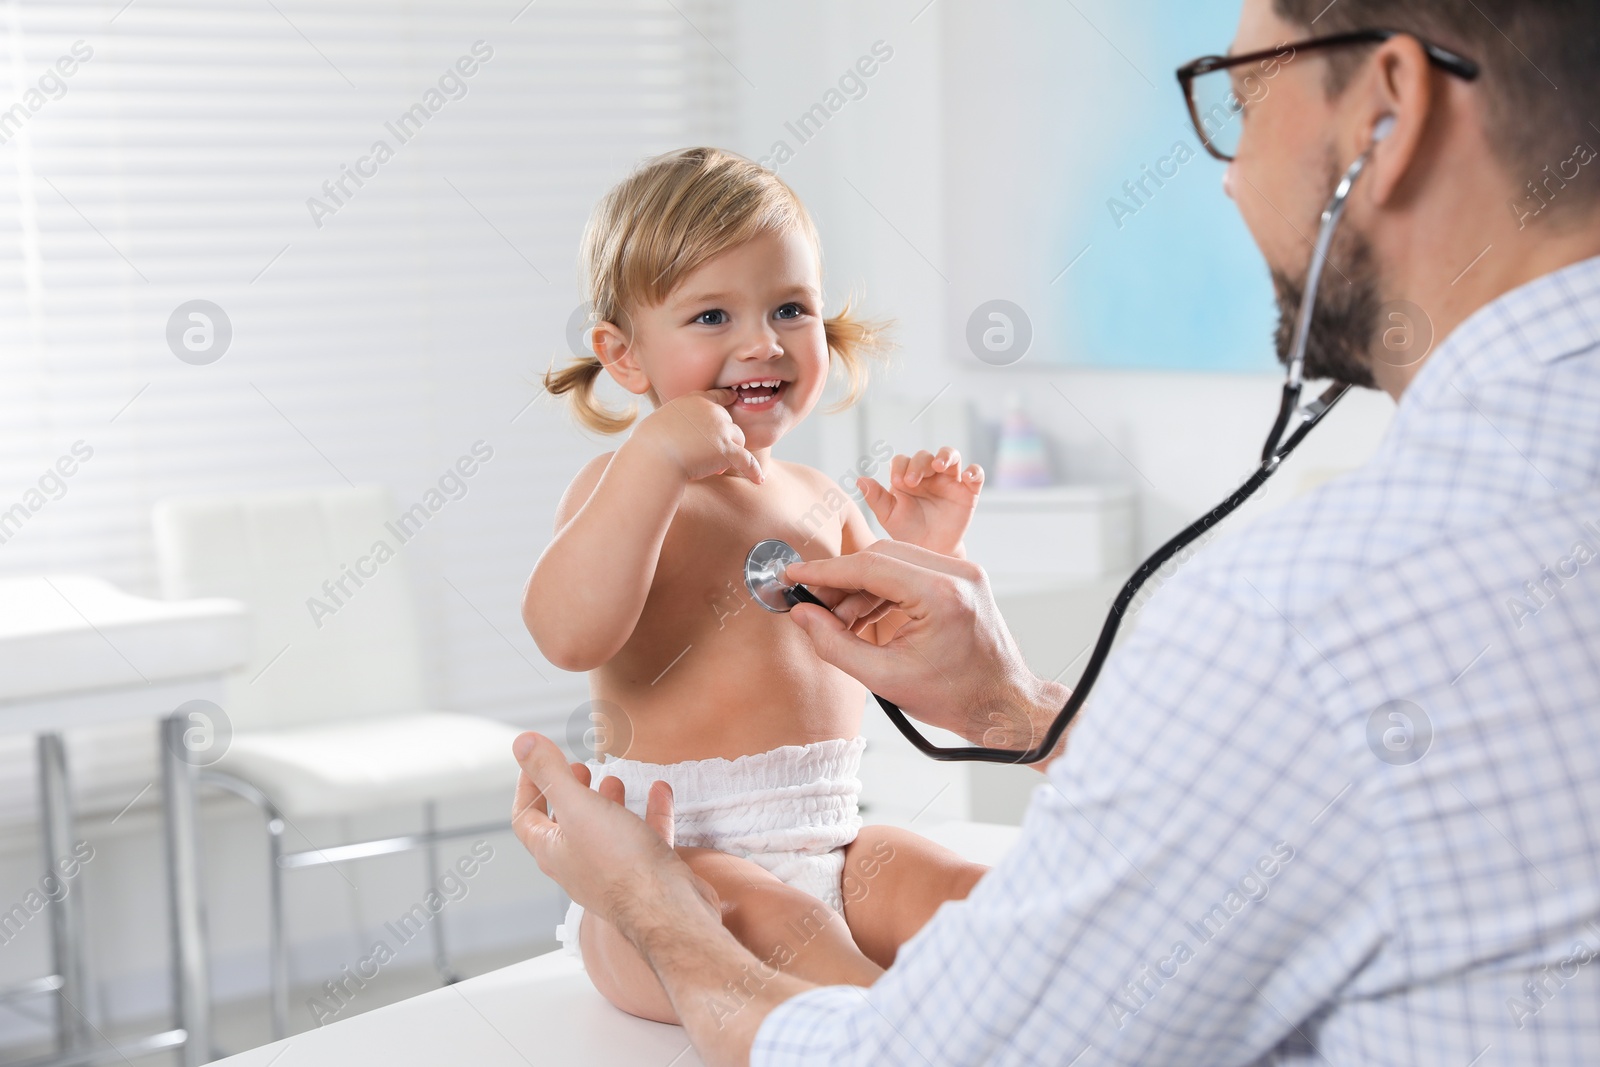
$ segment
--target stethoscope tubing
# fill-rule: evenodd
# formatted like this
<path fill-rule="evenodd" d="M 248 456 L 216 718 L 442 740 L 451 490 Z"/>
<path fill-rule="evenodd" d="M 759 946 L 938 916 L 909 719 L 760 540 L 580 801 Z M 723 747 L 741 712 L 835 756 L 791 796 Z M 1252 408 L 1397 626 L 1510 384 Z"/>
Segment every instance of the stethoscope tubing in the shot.
<path fill-rule="evenodd" d="M 967 746 L 944 747 L 932 744 L 916 729 L 897 705 L 878 694 L 872 694 L 892 723 L 918 751 L 934 760 L 956 762 L 1035 763 L 1048 758 L 1089 696 L 1111 652 L 1118 631 L 1129 607 L 1143 585 L 1175 556 L 1226 518 L 1259 490 L 1283 462 L 1348 391 L 1347 384 L 1333 383 L 1320 397 L 1297 412 L 1313 314 L 1328 253 L 1353 185 L 1372 154 L 1370 146 L 1346 171 L 1322 214 L 1296 322 L 1279 409 L 1265 442 L 1258 468 L 1230 495 L 1151 554 L 1122 586 L 1103 624 L 1094 648 L 1076 686 L 1037 744 L 1025 749 Z M 1296 413 L 1302 420 L 1285 442 L 1282 436 Z M 810 603 L 820 603 L 809 591 L 797 586 L 796 595 Z"/>
<path fill-rule="evenodd" d="M 1262 461 L 1249 478 L 1230 495 L 1151 554 L 1125 582 L 1111 606 L 1094 647 L 1076 686 L 1040 741 L 1033 747 L 1021 750 L 979 746 L 935 746 L 914 727 L 899 706 L 877 693 L 872 694 L 889 719 L 918 751 L 934 760 L 953 762 L 1036 763 L 1049 756 L 1088 697 L 1111 652 L 1119 628 L 1140 588 L 1175 556 L 1230 515 L 1260 489 L 1313 428 L 1342 398 L 1349 386 L 1334 384 L 1306 409 L 1304 419 L 1283 445 Z M 799 585 L 793 590 L 796 598 L 825 607 L 810 591 Z M 1292 411 L 1293 400 L 1286 395 L 1286 401 Z"/>

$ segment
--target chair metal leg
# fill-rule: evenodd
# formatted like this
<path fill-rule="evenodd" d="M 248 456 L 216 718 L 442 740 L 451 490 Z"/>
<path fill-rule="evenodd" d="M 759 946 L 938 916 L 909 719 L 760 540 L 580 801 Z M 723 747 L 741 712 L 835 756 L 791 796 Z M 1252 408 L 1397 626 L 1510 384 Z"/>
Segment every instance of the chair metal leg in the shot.
<path fill-rule="evenodd" d="M 228 774 L 207 769 L 198 774 L 199 783 L 224 789 L 256 805 L 266 820 L 269 849 L 269 958 L 272 1005 L 272 1032 L 274 1041 L 287 1036 L 290 991 L 283 874 L 288 870 L 376 856 L 424 848 L 429 891 L 435 889 L 440 875 L 439 846 L 445 841 L 509 831 L 504 821 L 438 831 L 436 804 L 428 801 L 424 807 L 424 833 L 287 853 L 284 841 L 286 820 L 271 799 L 251 783 Z M 462 979 L 449 963 L 442 913 L 431 920 L 433 964 L 443 984 L 452 984 Z"/>
<path fill-rule="evenodd" d="M 436 891 L 439 881 L 439 843 L 437 839 L 437 808 L 434 800 L 424 802 L 424 830 L 429 839 L 425 849 L 426 859 L 427 891 Z M 442 984 L 449 985 L 460 981 L 460 976 L 450 966 L 446 946 L 443 908 L 431 921 L 431 939 L 433 950 L 433 964 Z"/>
<path fill-rule="evenodd" d="M 284 840 L 286 820 L 271 799 L 253 784 L 223 772 L 207 770 L 200 775 L 201 783 L 229 791 L 256 806 L 263 815 L 268 836 L 269 861 L 268 880 L 268 923 L 269 983 L 271 995 L 271 1030 L 273 1041 L 287 1037 L 290 989 L 283 875 L 286 870 Z"/>
<path fill-rule="evenodd" d="M 174 715 L 162 720 L 160 754 L 164 781 L 163 802 L 167 836 L 167 852 L 173 955 L 174 991 L 178 1027 L 187 1032 L 182 1054 L 182 1067 L 198 1067 L 212 1059 L 209 980 L 200 874 L 197 790 L 198 768 L 181 756 L 187 751 L 182 736 L 188 724 L 182 716 Z"/>
<path fill-rule="evenodd" d="M 284 821 L 279 817 L 271 817 L 267 823 L 270 865 L 269 876 L 269 947 L 271 974 L 272 1020 L 272 1038 L 279 1041 L 287 1035 L 289 1003 L 289 973 L 284 911 L 285 907 L 283 882 L 284 870 L 282 866 Z"/>
<path fill-rule="evenodd" d="M 70 884 L 63 873 L 74 864 L 74 824 L 63 738 L 59 733 L 39 734 L 37 751 L 44 852 L 48 884 L 61 886 L 61 895 L 51 906 L 51 926 L 54 969 L 61 980 L 56 1001 L 58 1046 L 64 1052 L 80 1050 L 91 1044 L 91 1021 L 95 1014 L 83 927 L 82 880 Z"/>

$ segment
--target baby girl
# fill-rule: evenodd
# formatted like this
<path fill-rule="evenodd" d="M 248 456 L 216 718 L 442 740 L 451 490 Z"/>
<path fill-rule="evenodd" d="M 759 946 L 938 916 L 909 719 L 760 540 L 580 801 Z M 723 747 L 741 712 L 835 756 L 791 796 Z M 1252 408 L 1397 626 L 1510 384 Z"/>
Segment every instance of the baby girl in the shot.
<path fill-rule="evenodd" d="M 594 212 L 584 236 L 580 264 L 596 320 L 591 355 L 547 376 L 548 391 L 568 396 L 581 423 L 608 434 L 629 428 L 636 413 L 604 410 L 593 394 L 602 371 L 653 406 L 622 445 L 583 466 L 558 505 L 555 534 L 527 581 L 524 622 L 547 659 L 564 670 L 588 671 L 594 699 L 616 709 L 599 758 L 586 764 L 595 786 L 642 815 L 650 783 L 668 781 L 675 797 L 677 848 L 718 901 L 725 925 L 761 960 L 810 981 L 870 985 L 943 901 L 964 898 L 985 869 L 902 829 L 862 826 L 857 806 L 864 688 L 817 657 L 798 625 L 753 603 L 743 586 L 743 560 L 766 537 L 787 540 L 808 560 L 852 552 L 875 540 L 865 518 L 824 473 L 771 457 L 772 447 L 816 407 L 836 360 L 857 399 L 879 333 L 845 311 L 824 318 L 819 238 L 805 208 L 782 180 L 746 159 L 714 149 L 690 148 L 650 160 L 610 192 Z M 888 488 L 867 477 L 857 484 L 890 536 L 958 556 L 983 477 L 949 448 L 893 458 Z M 612 1003 L 636 1016 L 677 1022 L 663 989 L 638 952 L 612 926 L 574 905 L 558 934 Z M 891 613 L 856 625 L 863 637 L 885 643 L 903 618 Z"/>

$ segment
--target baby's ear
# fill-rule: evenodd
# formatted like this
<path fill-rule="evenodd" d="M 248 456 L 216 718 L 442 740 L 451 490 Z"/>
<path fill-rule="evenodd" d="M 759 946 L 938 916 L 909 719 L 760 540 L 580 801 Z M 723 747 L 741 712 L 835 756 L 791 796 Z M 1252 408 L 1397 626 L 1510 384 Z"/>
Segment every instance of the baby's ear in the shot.
<path fill-rule="evenodd" d="M 614 380 L 631 393 L 641 395 L 650 391 L 650 383 L 636 357 L 631 337 L 617 324 L 610 322 L 600 322 L 592 330 L 590 336 L 594 352 L 602 365 Z"/>

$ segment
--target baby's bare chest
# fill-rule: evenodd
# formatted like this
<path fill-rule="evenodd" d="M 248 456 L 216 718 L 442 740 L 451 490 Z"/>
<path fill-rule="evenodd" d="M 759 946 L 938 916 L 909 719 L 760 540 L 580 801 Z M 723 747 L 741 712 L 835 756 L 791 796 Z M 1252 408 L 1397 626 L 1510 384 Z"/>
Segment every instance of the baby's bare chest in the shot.
<path fill-rule="evenodd" d="M 748 612 L 763 613 L 744 585 L 744 564 L 751 548 L 762 539 L 775 538 L 788 542 L 805 559 L 828 558 L 840 554 L 844 516 L 833 502 L 803 486 L 697 485 L 690 486 L 666 536 L 640 626 L 643 631 L 669 627 L 726 629 L 735 618 Z"/>
<path fill-rule="evenodd" d="M 859 728 L 860 684 L 819 659 L 804 632 L 787 616 L 768 612 L 754 601 L 744 586 L 743 564 L 751 548 L 762 539 L 777 538 L 788 542 L 807 560 L 839 555 L 848 502 L 843 495 L 769 484 L 758 486 L 745 483 L 689 487 L 667 532 L 644 608 L 625 646 L 592 677 L 596 694 L 624 708 L 633 725 L 632 757 L 665 763 L 717 754 L 729 757 L 830 737 L 850 736 Z"/>

